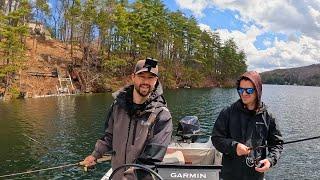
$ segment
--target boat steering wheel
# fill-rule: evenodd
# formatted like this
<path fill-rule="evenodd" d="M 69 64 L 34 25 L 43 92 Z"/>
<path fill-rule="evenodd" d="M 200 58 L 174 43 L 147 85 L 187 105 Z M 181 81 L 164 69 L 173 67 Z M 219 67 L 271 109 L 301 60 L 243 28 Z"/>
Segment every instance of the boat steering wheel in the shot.
<path fill-rule="evenodd" d="M 159 180 L 163 180 L 163 178 L 156 172 L 150 168 L 147 167 L 139 164 L 125 164 L 121 166 L 120 166 L 114 170 L 111 174 L 109 178 L 109 180 L 113 180 L 112 179 L 116 172 L 123 168 L 131 167 L 135 167 L 136 168 L 141 169 L 148 172 L 153 175 Z"/>

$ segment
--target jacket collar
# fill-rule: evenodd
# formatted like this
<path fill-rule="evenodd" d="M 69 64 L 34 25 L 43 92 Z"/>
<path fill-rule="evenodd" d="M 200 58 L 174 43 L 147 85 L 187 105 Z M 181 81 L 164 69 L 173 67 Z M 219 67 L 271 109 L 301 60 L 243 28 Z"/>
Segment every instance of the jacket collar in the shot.
<path fill-rule="evenodd" d="M 264 113 L 267 109 L 267 106 L 262 102 L 261 101 L 260 106 L 256 111 L 254 110 L 248 110 L 243 103 L 241 99 L 239 99 L 235 104 L 238 109 L 243 112 L 248 113 L 256 114 L 256 115 Z"/>

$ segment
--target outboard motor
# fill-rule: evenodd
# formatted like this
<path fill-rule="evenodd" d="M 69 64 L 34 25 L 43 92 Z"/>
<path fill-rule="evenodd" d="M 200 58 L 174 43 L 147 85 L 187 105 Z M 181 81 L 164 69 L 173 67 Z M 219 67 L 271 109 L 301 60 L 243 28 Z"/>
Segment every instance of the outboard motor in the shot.
<path fill-rule="evenodd" d="M 180 140 L 185 141 L 189 140 L 193 141 L 192 138 L 198 136 L 196 135 L 200 134 L 200 124 L 197 116 L 187 116 L 183 118 L 179 121 L 179 122 L 177 130 L 177 135 L 181 137 L 182 139 Z"/>

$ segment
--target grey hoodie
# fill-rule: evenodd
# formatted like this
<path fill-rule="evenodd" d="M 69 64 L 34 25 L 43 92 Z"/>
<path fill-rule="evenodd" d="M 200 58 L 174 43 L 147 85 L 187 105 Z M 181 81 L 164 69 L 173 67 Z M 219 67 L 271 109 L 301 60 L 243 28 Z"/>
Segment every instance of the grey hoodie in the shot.
<path fill-rule="evenodd" d="M 124 164 L 133 163 L 148 163 L 156 161 L 162 161 L 166 151 L 166 149 L 171 140 L 172 130 L 172 121 L 170 112 L 167 108 L 165 99 L 162 95 L 163 92 L 160 83 L 152 93 L 147 101 L 136 109 L 132 101 L 133 85 L 125 87 L 113 94 L 114 100 L 107 117 L 106 122 L 105 134 L 96 144 L 92 155 L 97 158 L 101 157 L 105 153 L 112 150 L 114 152 L 112 158 L 112 168 L 114 169 Z M 151 113 L 155 113 L 156 118 L 153 124 L 146 123 Z M 115 179 L 119 178 L 122 176 L 119 172 Z"/>

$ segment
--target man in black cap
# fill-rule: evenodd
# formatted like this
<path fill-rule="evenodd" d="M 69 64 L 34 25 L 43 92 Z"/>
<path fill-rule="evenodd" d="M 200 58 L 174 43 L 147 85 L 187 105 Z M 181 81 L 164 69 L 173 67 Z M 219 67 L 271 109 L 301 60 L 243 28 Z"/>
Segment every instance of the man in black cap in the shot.
<path fill-rule="evenodd" d="M 104 136 L 96 142 L 95 148 L 91 155 L 85 158 L 83 164 L 87 166 L 93 166 L 96 160 L 101 157 L 104 153 L 112 151 L 112 168 L 113 170 L 124 164 L 135 163 L 149 164 L 150 163 L 162 161 L 171 138 L 172 130 L 172 122 L 171 115 L 167 107 L 163 94 L 162 87 L 158 80 L 158 69 L 157 60 L 148 57 L 147 59 L 138 61 L 131 76 L 133 84 L 125 87 L 118 91 L 113 93 L 114 101 L 110 109 L 105 123 L 106 127 Z M 134 176 L 130 170 L 123 169 L 117 172 L 114 179 L 120 179 L 124 177 L 131 180 Z"/>

